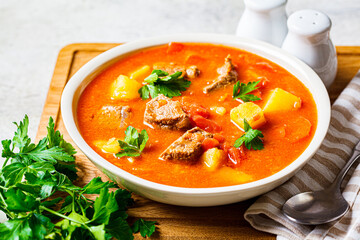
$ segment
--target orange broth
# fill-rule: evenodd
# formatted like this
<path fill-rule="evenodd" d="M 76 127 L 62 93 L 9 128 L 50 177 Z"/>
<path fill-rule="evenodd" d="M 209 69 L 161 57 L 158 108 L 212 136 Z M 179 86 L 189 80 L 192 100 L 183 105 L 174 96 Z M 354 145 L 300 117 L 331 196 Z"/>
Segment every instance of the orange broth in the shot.
<path fill-rule="evenodd" d="M 194 164 L 160 160 L 159 155 L 174 141 L 182 135 L 185 131 L 161 129 L 157 128 L 153 129 L 143 123 L 144 117 L 145 105 L 150 99 L 144 100 L 140 98 L 125 102 L 111 99 L 110 94 L 111 83 L 121 74 L 129 76 L 134 71 L 145 65 L 153 66 L 157 62 L 172 62 L 183 65 L 196 65 L 200 70 L 200 76 L 192 80 L 191 86 L 178 97 L 174 97 L 173 100 L 179 100 L 184 96 L 189 96 L 195 102 L 208 109 L 215 106 L 222 106 L 226 108 L 226 115 L 220 116 L 211 112 L 210 119 L 218 123 L 222 128 L 221 134 L 226 138 L 226 142 L 232 145 L 244 132 L 231 122 L 229 114 L 230 110 L 241 103 L 232 99 L 233 84 L 207 94 L 203 94 L 203 88 L 218 76 L 217 69 L 224 64 L 224 58 L 230 54 L 239 74 L 238 81 L 243 82 L 256 81 L 253 75 L 249 74 L 249 70 L 270 80 L 260 90 L 262 100 L 254 102 L 263 108 L 270 90 L 276 88 L 281 88 L 301 98 L 302 104 L 301 108 L 295 111 L 266 115 L 267 123 L 260 128 L 264 136 L 264 149 L 255 151 L 243 148 L 246 156 L 235 169 L 250 176 L 252 181 L 267 177 L 283 169 L 296 159 L 308 146 L 314 134 L 317 122 L 317 109 L 311 93 L 299 80 L 283 68 L 268 60 L 251 53 L 242 50 L 219 45 L 191 43 L 185 43 L 178 49 L 171 49 L 167 44 L 142 50 L 129 55 L 117 62 L 97 76 L 86 88 L 82 94 L 78 104 L 77 113 L 78 126 L 84 139 L 97 153 L 116 166 L 134 175 L 154 182 L 173 186 L 194 188 L 227 186 L 242 183 L 216 171 L 209 172 L 200 161 Z M 124 105 L 131 107 L 130 125 L 139 130 L 145 129 L 148 133 L 149 139 L 143 153 L 132 162 L 128 161 L 126 157 L 118 158 L 113 154 L 104 152 L 94 145 L 95 141 L 102 140 L 106 141 L 111 138 L 124 139 L 126 126 L 120 128 L 118 122 L 108 121 L 94 121 L 93 115 L 105 105 Z M 309 120 L 312 126 L 308 136 L 298 141 L 287 138 L 287 132 L 292 130 L 292 123 L 301 116 Z M 228 97 L 222 102 L 218 100 L 227 93 Z M 137 79 L 141 84 L 144 79 Z M 196 56 L 188 58 L 190 54 Z"/>

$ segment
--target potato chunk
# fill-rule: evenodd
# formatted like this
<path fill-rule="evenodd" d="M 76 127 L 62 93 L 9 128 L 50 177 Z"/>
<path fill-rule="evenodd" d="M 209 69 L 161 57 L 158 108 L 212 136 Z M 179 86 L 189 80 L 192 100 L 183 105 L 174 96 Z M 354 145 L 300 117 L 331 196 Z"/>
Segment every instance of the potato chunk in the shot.
<path fill-rule="evenodd" d="M 128 101 L 129 100 L 135 99 L 140 97 L 138 91 L 142 86 L 140 83 L 133 79 L 131 79 L 124 75 L 120 75 L 113 83 L 111 87 L 111 95 L 112 99 Z"/>
<path fill-rule="evenodd" d="M 121 149 L 119 144 L 116 138 L 112 138 L 107 141 L 99 140 L 100 141 L 95 141 L 94 144 L 96 146 L 104 151 L 108 153 L 112 153 L 116 154 L 116 153 L 120 152 Z"/>
<path fill-rule="evenodd" d="M 253 180 L 253 178 L 252 176 L 241 171 L 237 169 L 234 169 L 230 167 L 222 167 L 216 171 L 216 176 L 220 178 L 219 179 L 225 180 L 231 183 L 232 184 L 240 184 L 249 182 Z"/>
<path fill-rule="evenodd" d="M 230 111 L 230 117 L 233 122 L 238 126 L 243 129 L 244 129 L 244 117 L 253 129 L 258 128 L 267 122 L 266 121 L 262 109 L 257 105 L 252 102 L 247 102 L 242 104 L 241 104 Z"/>
<path fill-rule="evenodd" d="M 97 140 L 92 143 L 98 148 L 102 149 L 102 147 L 108 142 L 105 140 Z"/>
<path fill-rule="evenodd" d="M 146 65 L 143 66 L 130 74 L 130 79 L 144 80 L 147 76 L 151 74 L 151 70 L 150 66 Z"/>
<path fill-rule="evenodd" d="M 217 148 L 213 148 L 209 149 L 201 155 L 201 160 L 209 171 L 213 171 L 217 169 L 225 159 L 226 157 L 226 155 L 224 151 Z"/>
<path fill-rule="evenodd" d="M 265 114 L 270 113 L 285 111 L 295 110 L 301 107 L 301 99 L 298 97 L 280 88 L 277 88 L 273 90 L 263 110 Z"/>
<path fill-rule="evenodd" d="M 224 116 L 226 112 L 226 108 L 224 107 L 211 107 L 210 110 L 218 115 L 223 116 Z"/>
<path fill-rule="evenodd" d="M 109 139 L 107 143 L 102 147 L 103 150 L 109 153 L 116 153 L 120 152 L 121 148 L 119 144 L 117 139 L 116 138 L 113 138 Z"/>

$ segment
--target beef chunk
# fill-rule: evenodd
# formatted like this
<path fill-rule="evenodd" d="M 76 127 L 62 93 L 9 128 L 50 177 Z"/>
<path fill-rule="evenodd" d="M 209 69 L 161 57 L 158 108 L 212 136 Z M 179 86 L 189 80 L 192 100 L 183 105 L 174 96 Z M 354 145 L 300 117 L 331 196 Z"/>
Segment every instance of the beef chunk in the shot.
<path fill-rule="evenodd" d="M 207 86 L 203 89 L 204 93 L 208 93 L 212 91 L 232 83 L 235 83 L 237 80 L 238 74 L 236 70 L 234 64 L 233 66 L 232 61 L 229 54 L 225 59 L 225 64 L 217 70 L 220 75 L 218 77 L 213 83 Z"/>
<path fill-rule="evenodd" d="M 119 128 L 123 127 L 127 125 L 126 121 L 129 117 L 131 114 L 131 108 L 128 106 L 119 106 L 107 105 L 105 106 L 104 106 L 97 112 L 93 115 L 93 118 L 97 119 L 97 121 L 102 123 L 103 124 L 107 124 L 115 122 L 119 122 Z"/>
<path fill-rule="evenodd" d="M 149 124 L 154 124 L 160 126 L 158 127 L 173 129 L 186 129 L 190 127 L 190 121 L 188 117 L 181 107 L 180 102 L 172 100 L 161 94 L 147 103 L 144 116 L 144 121 Z"/>
<path fill-rule="evenodd" d="M 160 155 L 160 159 L 167 160 L 179 160 L 191 162 L 195 162 L 199 158 L 203 151 L 201 146 L 204 139 L 207 138 L 212 138 L 213 134 L 207 132 L 197 127 L 194 127 L 186 132 L 179 138 L 175 141 Z"/>
<path fill-rule="evenodd" d="M 192 79 L 198 77 L 200 73 L 199 69 L 194 65 L 187 67 L 173 63 L 157 63 L 153 65 L 153 69 L 159 69 L 167 72 L 170 74 L 172 74 L 178 71 L 182 72 L 182 76 L 185 78 L 187 78 Z"/>
<path fill-rule="evenodd" d="M 196 67 L 198 66 L 193 65 L 186 68 L 186 77 L 187 77 L 191 79 L 198 77 L 200 73 L 200 70 Z"/>

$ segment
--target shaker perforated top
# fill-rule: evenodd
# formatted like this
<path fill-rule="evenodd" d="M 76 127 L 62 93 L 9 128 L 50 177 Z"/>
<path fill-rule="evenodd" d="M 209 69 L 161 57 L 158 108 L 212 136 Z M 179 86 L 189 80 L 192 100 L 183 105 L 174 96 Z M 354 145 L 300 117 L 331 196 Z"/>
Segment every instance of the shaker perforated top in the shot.
<path fill-rule="evenodd" d="M 287 23 L 289 31 L 293 32 L 297 34 L 309 36 L 314 35 L 325 32 L 330 30 L 331 26 L 331 21 L 328 16 L 321 12 L 316 10 L 309 9 L 305 9 L 296 12 L 291 15 L 288 19 Z"/>

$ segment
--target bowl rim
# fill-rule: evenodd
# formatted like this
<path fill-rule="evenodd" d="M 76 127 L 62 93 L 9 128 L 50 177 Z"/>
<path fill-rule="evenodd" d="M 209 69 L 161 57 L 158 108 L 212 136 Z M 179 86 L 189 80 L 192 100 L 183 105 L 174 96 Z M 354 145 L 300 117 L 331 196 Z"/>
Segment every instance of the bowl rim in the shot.
<path fill-rule="evenodd" d="M 290 54 L 283 50 L 270 44 L 261 41 L 228 35 L 220 34 L 201 34 L 183 34 L 167 35 L 142 39 L 122 44 L 102 53 L 91 60 L 79 69 L 71 78 L 66 85 L 61 97 L 61 110 L 64 124 L 67 131 L 74 142 L 87 157 L 97 165 L 127 181 L 132 183 L 149 189 L 176 194 L 185 195 L 229 194 L 240 191 L 262 187 L 280 181 L 285 178 L 294 175 L 306 162 L 310 160 L 320 146 L 326 135 L 330 122 L 331 111 L 328 93 L 323 83 L 317 74 L 306 64 Z M 178 187 L 157 183 L 141 178 L 123 170 L 115 165 L 109 162 L 94 151 L 85 141 L 78 130 L 74 119 L 76 115 L 73 110 L 74 98 L 75 93 L 84 79 L 90 75 L 100 67 L 110 61 L 123 55 L 142 49 L 169 43 L 170 42 L 208 43 L 238 48 L 262 56 L 258 53 L 254 53 L 254 49 L 265 54 L 269 54 L 280 60 L 286 60 L 285 66 L 271 59 L 271 61 L 279 65 L 290 72 L 289 68 L 293 65 L 302 71 L 303 75 L 312 81 L 310 84 L 316 91 L 316 102 L 314 90 L 307 87 L 313 96 L 317 109 L 317 128 L 311 142 L 302 154 L 290 164 L 278 172 L 267 177 L 252 182 L 235 185 L 221 187 L 199 188 Z M 305 83 L 300 79 L 299 80 L 305 85 Z"/>

